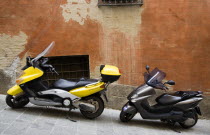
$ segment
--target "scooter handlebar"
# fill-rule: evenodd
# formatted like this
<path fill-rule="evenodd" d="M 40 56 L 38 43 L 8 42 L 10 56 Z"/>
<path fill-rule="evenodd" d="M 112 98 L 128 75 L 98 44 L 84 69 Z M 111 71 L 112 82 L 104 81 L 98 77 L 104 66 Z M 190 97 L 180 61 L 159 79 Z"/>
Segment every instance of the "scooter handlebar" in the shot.
<path fill-rule="evenodd" d="M 51 68 L 52 72 L 56 73 L 58 75 L 60 74 L 56 71 L 54 67 L 53 67 Z"/>
<path fill-rule="evenodd" d="M 42 67 L 49 69 L 52 73 L 57 73 L 55 74 L 59 75 L 57 71 L 55 69 L 51 64 L 45 64 L 50 60 L 47 58 L 43 58 L 41 64 Z"/>
<path fill-rule="evenodd" d="M 49 68 L 49 69 L 52 73 L 56 73 L 58 76 L 59 74 L 51 64 Z"/>

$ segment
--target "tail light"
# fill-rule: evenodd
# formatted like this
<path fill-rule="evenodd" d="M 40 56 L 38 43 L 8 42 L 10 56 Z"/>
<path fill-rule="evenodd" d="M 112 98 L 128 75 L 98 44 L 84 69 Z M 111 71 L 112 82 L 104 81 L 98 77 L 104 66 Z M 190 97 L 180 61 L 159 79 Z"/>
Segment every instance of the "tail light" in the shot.
<path fill-rule="evenodd" d="M 18 85 L 22 83 L 24 80 L 23 78 L 20 78 L 16 80 L 16 84 L 18 84 Z"/>
<path fill-rule="evenodd" d="M 101 88 L 105 88 L 105 85 L 104 84 L 99 87 Z"/>

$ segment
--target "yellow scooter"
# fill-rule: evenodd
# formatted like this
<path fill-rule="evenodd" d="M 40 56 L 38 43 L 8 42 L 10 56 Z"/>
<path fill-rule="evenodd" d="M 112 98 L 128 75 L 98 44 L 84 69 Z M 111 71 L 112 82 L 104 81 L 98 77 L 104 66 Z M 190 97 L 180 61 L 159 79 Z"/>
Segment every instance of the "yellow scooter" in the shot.
<path fill-rule="evenodd" d="M 102 78 L 100 80 L 92 79 L 81 79 L 78 81 L 73 81 L 62 79 L 55 81 L 52 86 L 48 86 L 42 81 L 42 77 L 46 71 L 50 71 L 58 74 L 53 66 L 47 63 L 49 58 L 44 58 L 50 51 L 54 45 L 53 41 L 43 52 L 33 59 L 27 56 L 26 65 L 23 69 L 22 68 L 23 72 L 20 76 L 16 81 L 16 85 L 11 88 L 7 91 L 6 101 L 7 105 L 13 108 L 19 108 L 23 107 L 29 103 L 29 102 L 36 105 L 42 106 L 46 106 L 63 107 L 71 109 L 79 109 L 83 116 L 90 119 L 93 119 L 101 115 L 104 109 L 104 102 L 101 97 L 103 95 L 107 101 L 107 98 L 105 92 L 109 84 L 113 82 L 118 80 L 121 74 L 118 68 L 114 66 L 106 65 L 101 65 L 100 70 Z"/>

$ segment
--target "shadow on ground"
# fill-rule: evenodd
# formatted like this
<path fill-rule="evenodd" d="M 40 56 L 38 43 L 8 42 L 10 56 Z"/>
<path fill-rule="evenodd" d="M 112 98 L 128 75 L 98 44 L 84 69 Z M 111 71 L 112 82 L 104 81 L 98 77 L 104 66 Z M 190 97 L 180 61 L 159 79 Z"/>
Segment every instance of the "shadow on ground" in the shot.
<path fill-rule="evenodd" d="M 67 108 L 61 108 L 47 107 L 33 106 L 29 106 L 21 109 L 16 109 L 6 108 L 7 111 L 11 111 L 20 112 L 24 111 L 24 114 L 34 114 L 42 112 L 42 116 L 46 117 L 50 119 L 54 119 L 55 117 L 59 117 L 59 119 L 67 119 L 67 117 L 68 117 L 73 120 L 78 121 L 89 122 L 96 121 L 106 123 L 112 122 L 119 125 L 123 126 L 132 127 L 138 127 L 150 129 L 167 130 L 171 129 L 172 130 L 182 131 L 182 130 L 186 131 L 190 129 L 184 129 L 182 128 L 177 124 L 174 126 L 168 124 L 160 121 L 158 120 L 144 120 L 139 117 L 141 116 L 136 116 L 130 121 L 126 123 L 124 123 L 119 120 L 119 116 L 120 112 L 118 110 L 119 114 L 109 115 L 103 113 L 101 116 L 93 120 L 90 120 L 83 117 L 79 110 L 72 110 L 70 113 Z M 109 112 L 109 109 L 107 109 L 106 112 Z"/>

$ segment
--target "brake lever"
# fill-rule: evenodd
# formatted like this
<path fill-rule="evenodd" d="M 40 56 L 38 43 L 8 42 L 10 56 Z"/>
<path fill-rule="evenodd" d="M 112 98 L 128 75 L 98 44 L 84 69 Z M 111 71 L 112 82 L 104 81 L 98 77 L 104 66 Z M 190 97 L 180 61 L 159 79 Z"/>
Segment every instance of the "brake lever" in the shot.
<path fill-rule="evenodd" d="M 53 70 L 58 76 L 59 74 L 55 69 L 54 67 Z"/>
<path fill-rule="evenodd" d="M 164 88 L 163 86 L 163 91 L 164 89 L 166 93 L 168 89 L 168 87 L 163 84 Z"/>

